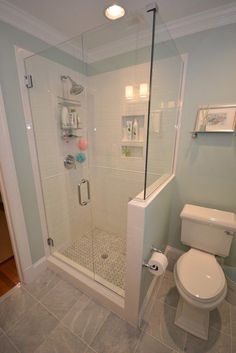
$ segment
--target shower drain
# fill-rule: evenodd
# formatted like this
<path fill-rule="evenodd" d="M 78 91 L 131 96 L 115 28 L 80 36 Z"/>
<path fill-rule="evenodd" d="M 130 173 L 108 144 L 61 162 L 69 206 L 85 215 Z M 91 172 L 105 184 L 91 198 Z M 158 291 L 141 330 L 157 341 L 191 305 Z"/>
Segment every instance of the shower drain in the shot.
<path fill-rule="evenodd" d="M 101 255 L 102 260 L 103 259 L 107 259 L 108 258 L 108 254 L 105 253 Z"/>

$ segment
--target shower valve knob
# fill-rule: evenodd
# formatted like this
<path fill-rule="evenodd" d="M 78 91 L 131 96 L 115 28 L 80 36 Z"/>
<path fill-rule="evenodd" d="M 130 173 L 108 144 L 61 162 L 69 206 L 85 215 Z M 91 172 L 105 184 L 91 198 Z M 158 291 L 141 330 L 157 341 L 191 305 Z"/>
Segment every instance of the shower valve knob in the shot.
<path fill-rule="evenodd" d="M 76 168 L 75 159 L 76 158 L 72 155 L 67 155 L 64 159 L 64 165 L 66 169 L 69 169 Z"/>

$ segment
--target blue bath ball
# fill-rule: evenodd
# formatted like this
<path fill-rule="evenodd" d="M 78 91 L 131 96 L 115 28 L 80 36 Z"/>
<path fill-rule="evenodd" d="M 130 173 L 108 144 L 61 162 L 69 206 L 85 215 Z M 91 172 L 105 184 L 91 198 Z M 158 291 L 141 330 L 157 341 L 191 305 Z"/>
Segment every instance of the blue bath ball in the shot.
<path fill-rule="evenodd" d="M 80 163 L 81 163 L 85 162 L 86 158 L 86 157 L 85 153 L 81 152 L 77 154 L 76 157 L 76 161 Z"/>

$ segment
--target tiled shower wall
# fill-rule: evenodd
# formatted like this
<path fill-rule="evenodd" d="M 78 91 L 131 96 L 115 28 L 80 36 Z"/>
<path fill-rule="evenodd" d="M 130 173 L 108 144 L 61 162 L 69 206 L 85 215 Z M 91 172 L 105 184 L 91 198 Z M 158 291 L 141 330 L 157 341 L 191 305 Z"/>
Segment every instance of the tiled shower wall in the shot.
<path fill-rule="evenodd" d="M 26 61 L 27 70 L 34 76 L 34 87 L 30 92 L 35 134 L 36 138 L 49 234 L 54 240 L 56 248 L 62 248 L 74 241 L 82 234 L 86 233 L 95 227 L 114 233 L 126 238 L 127 210 L 127 202 L 143 190 L 144 181 L 145 143 L 143 145 L 143 157 L 139 158 L 124 157 L 121 151 L 122 129 L 122 116 L 131 115 L 145 115 L 145 127 L 147 122 L 147 99 L 141 99 L 137 97 L 138 88 L 140 83 L 148 83 L 149 77 L 149 64 L 145 63 L 93 76 L 87 77 L 41 56 L 34 56 Z M 154 133 L 151 122 L 150 129 L 150 144 L 148 170 L 150 185 L 161 175 L 170 172 L 173 149 L 174 131 L 173 127 L 176 109 L 174 86 L 172 93 L 170 83 L 178 72 L 168 70 L 173 66 L 173 58 L 158 61 L 154 67 L 155 72 L 153 85 L 152 110 L 163 109 L 159 133 Z M 65 155 L 70 154 L 75 155 L 78 151 L 76 144 L 77 140 L 73 139 L 67 143 L 61 139 L 60 118 L 60 107 L 57 96 L 62 96 L 62 83 L 60 79 L 60 75 L 71 75 L 74 80 L 85 86 L 85 91 L 81 95 L 72 97 L 80 100 L 81 105 L 78 109 L 83 129 L 81 134 L 85 137 L 88 132 L 89 144 L 86 163 L 78 164 L 76 169 L 68 170 L 64 168 L 63 162 Z M 83 177 L 90 179 L 92 203 L 85 207 L 81 207 L 78 203 L 77 185 Z M 130 101 L 125 98 L 125 89 L 126 85 L 133 85 L 136 93 L 136 98 Z"/>
<path fill-rule="evenodd" d="M 95 224 L 108 231 L 126 234 L 127 214 L 127 202 L 143 190 L 144 182 L 145 142 L 143 146 L 143 158 L 137 158 L 123 157 L 121 151 L 122 129 L 122 116 L 131 115 L 145 115 L 145 128 L 147 123 L 148 100 L 137 97 L 138 90 L 140 83 L 149 83 L 150 63 L 144 63 L 90 77 L 88 89 L 90 103 L 88 107 L 88 121 L 90 142 L 91 164 L 91 179 L 94 190 L 93 199 L 93 213 Z M 162 174 L 170 174 L 172 170 L 173 153 L 175 141 L 175 128 L 178 105 L 179 86 L 181 73 L 179 58 L 171 57 L 154 62 L 152 103 L 151 110 L 162 110 L 159 133 L 154 132 L 152 116 L 150 125 L 149 142 L 148 177 L 148 185 L 153 184 Z M 125 95 L 125 88 L 128 84 L 135 88 L 136 96 L 133 100 L 126 100 Z"/>

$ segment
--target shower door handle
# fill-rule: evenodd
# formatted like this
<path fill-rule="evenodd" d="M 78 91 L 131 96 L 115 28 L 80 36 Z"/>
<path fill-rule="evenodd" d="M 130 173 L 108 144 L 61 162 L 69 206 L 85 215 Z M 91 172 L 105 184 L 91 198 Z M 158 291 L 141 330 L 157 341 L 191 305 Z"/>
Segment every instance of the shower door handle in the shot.
<path fill-rule="evenodd" d="M 78 194 L 79 204 L 82 206 L 86 206 L 90 201 L 90 187 L 89 180 L 86 179 L 82 179 L 80 183 L 78 185 Z M 81 188 L 83 184 L 87 184 L 87 201 L 82 201 Z"/>

